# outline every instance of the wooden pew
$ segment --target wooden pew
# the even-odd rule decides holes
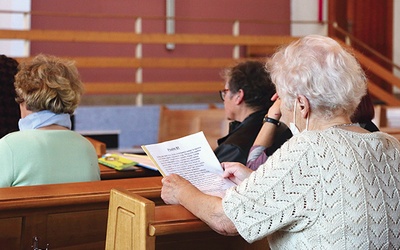
[[[105,143],[92,138],[88,136],[85,136],[85,137],[93,146],[95,150],[98,157],[100,157],[106,153],[106,145]]]
[[[226,118],[224,109],[213,108],[197,110],[175,110],[162,106],[160,110],[159,132],[158,141],[160,142],[175,139],[201,131],[203,131],[207,140],[213,150],[217,147],[217,140],[222,137],[228,134],[229,122]]]
[[[138,170],[130,171],[119,171],[101,164],[99,164],[101,181],[102,180],[109,180],[114,179],[131,178],[148,177],[157,176],[161,176],[160,172],[141,167],[140,166]]]
[[[205,249],[209,250],[218,249],[269,249],[266,239],[250,244],[239,236],[230,237],[221,235],[215,232],[200,220],[183,207],[179,205],[161,205],[157,206],[154,202],[130,191],[119,188],[111,190],[108,221],[107,227],[106,250],[130,249],[141,250],[166,249],[189,249],[194,250],[199,249]]]
[[[160,201],[161,177],[149,177],[145,178],[125,179],[88,182],[59,184],[18,187],[0,188],[0,249],[31,249],[34,237],[38,237],[39,247],[44,249],[48,243],[50,249],[104,249],[105,245],[110,189],[118,187],[123,188],[159,203]]]
[[[106,166],[99,163],[100,174],[101,180],[119,179],[124,178],[150,177],[151,176],[158,176],[162,175],[159,172],[140,167],[137,170],[133,171],[118,171],[109,167]],[[87,136],[84,137],[87,139],[91,142],[95,149],[97,156],[100,157],[106,153],[106,144],[102,142]]]
[[[385,132],[391,135],[400,140],[400,108],[398,107],[392,107],[384,105],[375,105],[374,107],[375,113],[375,117],[372,121],[378,126],[380,131]]]

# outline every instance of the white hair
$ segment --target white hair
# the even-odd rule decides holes
[[[354,113],[361,99],[366,93],[367,81],[363,70],[353,55],[347,51],[336,41],[328,37],[314,35],[310,35],[302,38],[278,50],[267,63],[266,66],[276,87],[278,95],[289,110],[293,108],[294,99],[299,95],[304,95],[309,101],[313,113],[321,118],[328,119],[338,114],[343,114],[350,115]]]

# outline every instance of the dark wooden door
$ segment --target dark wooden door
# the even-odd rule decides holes
[[[384,59],[392,60],[393,48],[393,0],[334,0],[329,2],[329,20],[331,23],[336,22],[339,27],[357,39],[352,42],[352,46],[366,55],[372,58],[383,66],[391,70],[392,65]],[[367,74],[370,80],[375,82],[388,91],[392,92],[392,86],[379,79],[367,71]],[[345,37],[341,34],[338,34],[331,26],[328,33],[331,36]]]

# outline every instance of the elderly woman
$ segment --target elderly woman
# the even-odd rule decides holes
[[[100,176],[96,153],[92,144],[78,133],[71,131],[71,116],[78,105],[83,91],[83,86],[76,68],[72,62],[51,56],[39,55],[30,62],[20,64],[20,69],[15,78],[16,101],[20,104],[21,118],[18,123],[20,131],[11,133],[0,140],[0,187],[20,186],[70,182],[91,181],[99,180]]]
[[[400,143],[394,138],[382,132],[371,133],[350,121],[350,117],[366,92],[366,80],[363,72],[355,58],[332,39],[320,36],[307,36],[279,50],[267,64],[281,101],[282,119],[290,123],[294,136],[279,149],[262,165],[255,172],[237,163],[223,163],[225,177],[232,179],[238,185],[228,190],[223,199],[203,194],[179,175],[170,175],[163,179],[162,197],[167,204],[181,204],[219,233],[230,235],[238,233],[250,243],[266,237],[272,249],[400,249],[399,227],[400,215]]]

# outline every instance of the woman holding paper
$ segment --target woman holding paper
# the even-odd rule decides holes
[[[238,163],[223,163],[225,177],[229,178],[239,185],[228,190],[223,198],[205,195],[192,186],[189,182],[177,175],[171,175],[164,178],[161,196],[167,204],[181,204],[220,233],[228,235],[239,234],[250,243],[267,237],[271,249],[364,249],[375,248],[400,249],[399,229],[400,213],[400,143],[390,135],[380,132],[372,133],[351,122],[350,118],[366,91],[366,81],[364,73],[355,58],[335,41],[329,38],[320,36],[307,36],[279,50],[266,64],[281,100],[282,119],[289,123],[294,136],[279,149],[262,165],[255,172]]]
[[[52,56],[38,55],[31,61],[21,63],[18,72],[15,77],[16,100],[20,107],[21,117],[18,124],[21,131],[10,133],[0,140],[0,187],[21,186],[72,182],[79,182],[100,180],[100,174],[95,149],[89,141],[79,134],[71,130],[71,120],[70,116],[75,110],[79,103],[83,90],[83,86],[73,62]]]

